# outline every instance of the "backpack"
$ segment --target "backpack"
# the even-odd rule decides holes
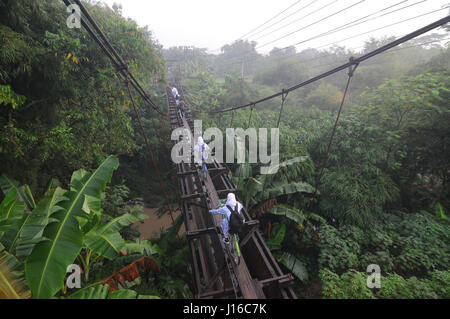
[[[243,219],[242,215],[238,212],[238,203],[236,203],[234,211],[229,205],[226,206],[231,213],[229,221],[229,233],[232,234],[238,234],[242,231],[243,223]]]

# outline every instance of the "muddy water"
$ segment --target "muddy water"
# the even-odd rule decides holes
[[[141,222],[135,223],[137,227],[141,234],[140,238],[146,239],[151,238],[156,238],[160,236],[161,231],[165,231],[172,225],[172,221],[170,215],[166,214],[159,218],[156,214],[157,208],[144,208],[143,213],[150,217]],[[181,213],[177,211],[172,214],[175,220]],[[183,224],[180,230],[180,234],[184,232],[184,226]]]

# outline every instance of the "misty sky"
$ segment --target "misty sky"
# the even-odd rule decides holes
[[[450,6],[450,0],[279,0],[275,1],[267,0],[175,0],[169,1],[157,0],[101,0],[110,6],[115,2],[123,6],[123,16],[133,18],[141,26],[147,25],[153,32],[154,38],[166,48],[173,46],[193,46],[201,48],[208,48],[211,53],[220,53],[220,48],[235,41],[292,5],[292,7],[243,38],[256,41],[258,53],[267,53],[274,47],[280,48],[307,41],[296,46],[297,50],[308,48],[321,48],[335,42],[348,48],[358,48],[371,36],[377,37],[386,36],[401,36],[446,16],[450,13],[448,8],[408,21],[343,41],[347,38],[424,14]],[[355,26],[312,40],[307,40],[323,33],[345,25],[355,20]],[[403,9],[392,13],[387,13],[399,9]]]

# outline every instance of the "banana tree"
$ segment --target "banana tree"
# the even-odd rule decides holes
[[[268,228],[267,236],[265,240],[267,245],[270,250],[274,252],[273,255],[277,261],[285,266],[290,271],[300,280],[304,282],[308,280],[308,273],[306,268],[304,264],[298,259],[293,255],[288,252],[282,250],[282,244],[285,238],[286,232],[286,224],[282,223],[278,223]]]
[[[85,224],[84,231],[84,238],[83,253],[78,254],[78,259],[82,263],[84,271],[85,281],[89,281],[89,273],[91,265],[100,258],[104,258],[112,260],[118,256],[120,252],[127,244],[120,234],[119,230],[125,227],[147,218],[148,216],[137,211],[133,211],[112,219],[104,224],[100,224],[100,217],[94,217]],[[142,243],[140,247],[137,243],[135,249],[150,249],[150,245]],[[133,248],[129,242],[127,248],[129,250]],[[101,215],[97,212],[91,216],[97,216]]]
[[[18,200],[26,204],[27,207],[30,211],[34,209],[36,205],[30,189],[28,185],[19,186],[19,183],[5,175],[0,175],[0,188],[5,195],[11,190],[15,190]]]
[[[304,282],[308,281],[308,272],[303,262],[301,261],[293,255],[287,252],[283,252],[279,251],[281,252],[275,252],[274,255],[278,262],[282,264],[293,273],[295,277],[297,277],[300,281]]]
[[[249,211],[255,206],[265,201],[285,195],[304,194],[313,194],[314,188],[308,183],[301,180],[310,174],[308,173],[312,168],[310,159],[305,156],[301,156],[289,161],[281,163],[272,167],[273,174],[264,174],[253,177],[250,164],[246,163],[240,164],[231,176],[233,181],[239,190],[242,196],[245,205]]]
[[[25,213],[25,206],[24,202],[19,199],[18,190],[14,188],[11,188],[5,191],[5,197],[0,206],[0,242],[6,247],[7,251],[11,253],[14,252],[15,245],[21,229],[27,217]]]
[[[308,216],[297,208],[287,205],[282,204],[278,204],[267,212],[270,214],[276,215],[283,216],[291,220],[296,224],[298,229],[301,230],[306,226],[311,226],[309,227],[315,228],[311,221],[316,221],[320,223],[324,223],[326,222],[324,218],[314,213],[310,213]]]
[[[88,172],[82,169],[74,172],[71,179],[69,191],[62,189],[53,179],[42,199],[36,204],[27,185],[19,186],[18,182],[4,175],[0,176],[0,186],[5,194],[5,198],[0,204],[0,242],[2,246],[8,253],[15,254],[24,264],[25,278],[31,290],[33,298],[49,298],[55,295],[62,288],[65,293],[64,279],[66,275],[67,267],[77,260],[81,263],[86,282],[88,281],[89,271],[93,263],[102,258],[111,260],[117,257],[122,249],[129,253],[140,251],[150,254],[161,252],[156,246],[147,241],[127,242],[123,239],[120,233],[121,229],[149,217],[138,210],[131,210],[127,213],[114,218],[102,213],[100,204],[101,195],[111,178],[113,172],[118,166],[118,159],[111,155],[94,172]]]
[[[83,246],[84,236],[78,220],[83,219],[89,219],[90,212],[100,212],[100,206],[101,192],[106,188],[106,183],[110,181],[113,172],[118,166],[118,159],[111,155],[95,170],[91,173],[81,169],[73,173],[70,184],[70,191],[61,192],[61,199],[48,214],[48,221],[42,232],[42,238],[32,249],[25,261],[25,272],[27,281],[31,289],[34,298],[49,298],[56,294],[62,287],[68,266],[74,263]]]

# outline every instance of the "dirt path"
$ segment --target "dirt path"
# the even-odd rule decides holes
[[[157,208],[144,208],[143,213],[150,217],[146,219],[142,222],[143,223],[139,222],[135,224],[142,235],[139,238],[147,239],[150,238],[156,238],[160,236],[161,230],[165,231],[172,225],[172,221],[170,215],[166,214],[159,218],[156,214]],[[179,210],[173,214],[175,220],[180,214]],[[184,232],[184,224],[180,230],[180,234]]]

